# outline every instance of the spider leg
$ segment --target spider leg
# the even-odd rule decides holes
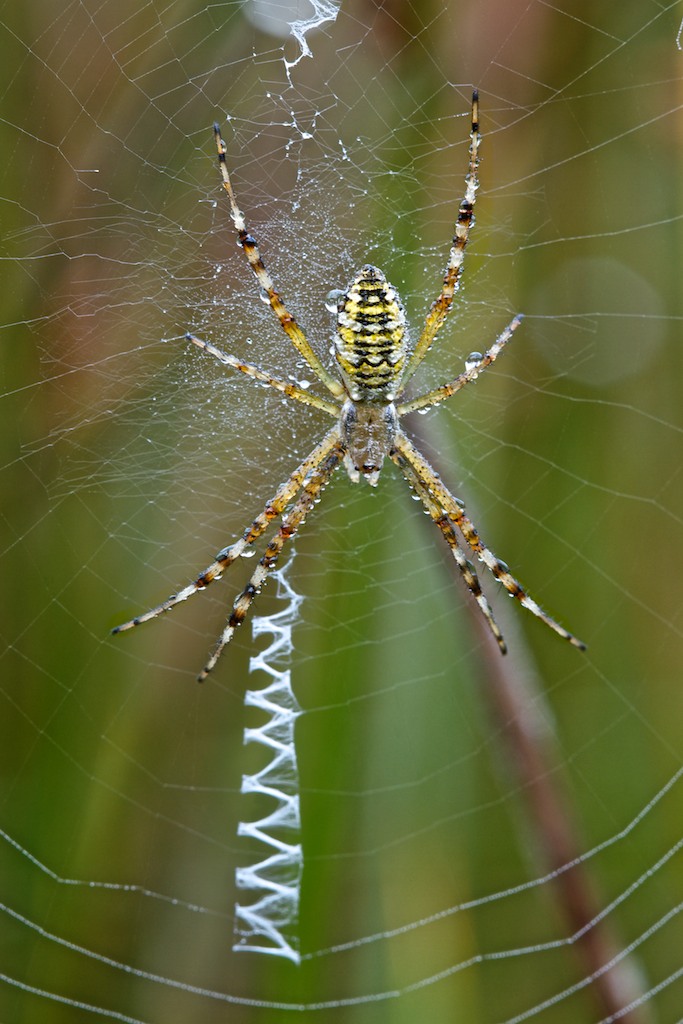
[[[466,178],[465,194],[460,204],[456,221],[454,235],[440,295],[433,303],[428,314],[421,334],[408,362],[403,379],[404,385],[410,379],[422,361],[433,342],[451,307],[454,295],[459,286],[465,250],[474,220],[474,209],[478,184],[477,172],[478,160],[478,150],[480,139],[478,113],[478,93],[476,89],[472,96],[472,114],[469,155],[469,169]]]
[[[502,634],[494,618],[489,604],[481,588],[475,569],[466,558],[461,549],[451,520],[432,495],[408,461],[399,451],[395,450],[390,455],[422,502],[432,519],[440,529],[451,550],[457,566],[465,583],[482,611],[487,623],[503,654],[507,653],[507,647]]]
[[[471,521],[464,511],[462,506],[444,485],[427,461],[403,433],[399,432],[396,438],[395,445],[398,452],[403,455],[414,471],[417,478],[427,489],[452,522],[458,527],[469,547],[486,566],[511,596],[515,597],[521,604],[562,637],[578,648],[584,650],[586,645],[551,618],[540,607],[526,592],[522,586],[509,571],[507,565],[498,559],[492,551],[485,546]]]
[[[198,347],[213,356],[222,363],[268,385],[273,388],[302,403],[319,409],[336,418],[339,416],[340,407],[305,390],[297,385],[277,379],[254,366],[225,353],[213,345],[189,333],[185,335],[187,340],[192,342]]]
[[[280,486],[274,496],[237,541],[219,552],[215,559],[195,580],[154,608],[114,628],[111,633],[117,634],[128,630],[152,619],[170,610],[221,577],[225,570],[253,544],[263,533],[271,521],[281,515],[288,504],[293,501],[301,489],[307,476],[312,472],[326,459],[339,443],[339,435],[336,425],[300,465],[296,468],[287,481]]]
[[[283,519],[278,531],[270,542],[244,590],[239,594],[234,603],[232,612],[206,665],[197,678],[202,683],[215,666],[224,648],[231,640],[236,630],[245,619],[254,600],[274,568],[287,541],[295,534],[331,477],[342,461],[346,448],[338,435],[336,442],[311,476],[304,484],[302,492],[293,507]]]
[[[233,222],[238,233],[238,240],[257,280],[288,337],[316,375],[335,397],[340,398],[344,395],[344,389],[341,383],[327,371],[313,350],[304,333],[291,313],[286,309],[274,287],[273,282],[264,264],[255,238],[248,232],[244,216],[237,203],[227,168],[226,159],[226,144],[222,138],[219,125],[214,123],[214,132],[223,187],[229,198]]]
[[[411,412],[435,405],[450,397],[470,382],[476,380],[478,376],[494,362],[510,339],[522,320],[522,314],[517,314],[484,355],[479,360],[469,359],[466,370],[451,382],[441,386],[410,401],[397,405],[397,414],[401,417]]]

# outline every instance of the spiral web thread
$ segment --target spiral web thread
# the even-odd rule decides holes
[[[278,667],[292,652],[292,626],[297,620],[302,597],[294,592],[285,577],[286,567],[273,574],[278,584],[278,598],[287,602],[282,610],[272,615],[255,617],[252,624],[254,637],[270,633],[273,639],[267,648],[250,659],[250,672],[265,672],[271,679],[270,684],[261,689],[246,691],[245,704],[260,709],[268,716],[262,725],[244,730],[244,743],[261,743],[272,755],[266,765],[253,775],[243,775],[241,793],[266,795],[276,801],[276,806],[270,813],[255,821],[238,823],[238,835],[256,839],[267,847],[268,855],[255,865],[236,869],[236,884],[239,890],[252,891],[256,900],[248,905],[235,905],[235,951],[259,952],[284,957],[299,963],[298,939],[292,934],[298,918],[303,857],[300,839],[299,777],[294,738],[295,722],[301,711],[291,688],[291,670]]]

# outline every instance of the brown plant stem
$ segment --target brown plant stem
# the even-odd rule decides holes
[[[623,955],[610,924],[598,918],[603,908],[596,885],[581,857],[584,849],[571,800],[557,769],[560,759],[551,725],[552,715],[539,713],[543,700],[540,686],[532,690],[533,682],[538,676],[520,630],[514,639],[513,654],[502,655],[476,604],[466,596],[463,603],[473,629],[479,637],[481,690],[489,713],[504,740],[503,752],[507,770],[514,773],[527,810],[542,871],[554,874],[552,892],[567,924],[571,943],[587,976],[601,1017],[627,1024],[650,1024],[652,1017],[645,1004],[624,1012],[643,993],[635,970]],[[436,471],[440,473],[439,458],[427,435],[427,425],[420,424],[419,444]],[[444,552],[446,563],[457,587],[462,588],[462,581],[454,561]],[[425,519],[432,537],[432,524]],[[504,633],[515,632],[506,627]]]

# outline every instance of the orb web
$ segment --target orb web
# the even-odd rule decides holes
[[[681,630],[680,317],[680,10],[672,4],[577,9],[543,4],[331,7],[300,39],[255,27],[251,5],[49,7],[4,9],[1,455],[2,510],[0,893],[3,910],[0,1001],[6,1019],[168,1021],[282,1019],[282,1013],[379,1020],[679,1021],[681,1001],[681,733],[678,706]],[[247,527],[323,432],[321,415],[235,376],[182,339],[188,331],[299,386],[317,387],[258,292],[236,241],[217,173],[210,125],[221,122],[236,192],[274,280],[322,359],[328,359],[331,327],[325,297],[372,262],[399,288],[414,338],[440,286],[467,163],[469,99],[476,84],[482,104],[481,187],[457,306],[420,369],[419,389],[439,386],[489,345],[517,311],[525,318],[503,359],[464,394],[410,421],[409,428],[491,546],[551,614],[590,644],[586,656],[569,648],[482,579],[511,653],[493,660],[441,539],[397,475],[384,470],[377,490],[355,487],[339,473],[305,522],[284,580],[302,600],[292,617],[286,705],[297,748],[270,731],[249,666],[272,642],[242,629],[203,688],[193,682],[250,572],[241,559],[214,585],[159,620],[111,640],[107,630],[177,591]],[[239,888],[271,854],[257,834],[274,809],[262,744],[243,741],[246,730],[281,750],[282,818],[273,832],[287,861],[289,897],[276,907],[285,956],[245,951],[267,937],[244,914],[277,889]],[[272,582],[255,605],[256,621],[274,622],[283,607]]]

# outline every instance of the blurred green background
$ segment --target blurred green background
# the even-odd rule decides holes
[[[7,1021],[274,1022],[305,1008],[309,1017],[358,1024],[423,1020],[585,1022],[607,1019],[605,977],[620,1008],[643,997],[628,1021],[677,1022],[683,1001],[681,829],[683,558],[681,522],[681,155],[683,151],[683,54],[676,47],[679,6],[503,3],[350,4],[308,40],[313,55],[292,66],[299,45],[266,33],[256,5],[51,5],[33,0],[3,7],[1,456],[1,671],[0,1017]],[[296,723],[305,862],[299,924],[302,965],[233,951],[234,870],[259,853],[236,835],[237,823],[266,808],[240,795],[241,776],[259,762],[241,735],[259,716],[243,707],[244,690],[265,683],[247,671],[256,642],[247,624],[203,688],[193,681],[253,560],[170,616],[113,641],[107,630],[174,591],[242,530],[322,432],[322,417],[233,378],[180,340],[188,328],[281,376],[304,374],[243,264],[219,187],[209,126],[222,121],[238,196],[279,287],[322,355],[330,343],[324,297],[368,261],[380,265],[403,296],[415,335],[440,282],[466,169],[471,86],[480,87],[483,137],[477,217],[458,306],[420,374],[421,389],[454,377],[470,350],[484,350],[518,309],[527,317],[501,361],[465,394],[409,424],[493,547],[547,609],[590,645],[583,656],[487,585],[511,650],[501,677],[441,539],[390,469],[373,492],[338,475],[297,540],[287,579],[305,598],[294,634],[292,685],[305,714]],[[549,878],[559,847],[539,806],[545,794],[563,818],[568,846],[586,860],[579,878],[607,925],[585,929],[598,943],[574,941],[581,907]],[[269,614],[281,608],[272,586],[255,609]],[[621,957],[600,982],[594,966]]]

